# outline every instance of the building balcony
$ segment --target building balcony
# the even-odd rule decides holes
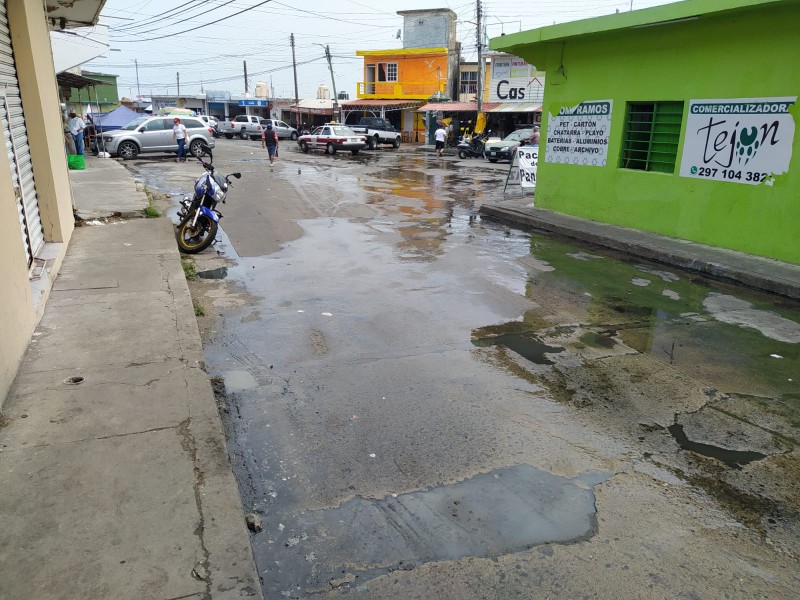
[[[357,87],[357,97],[361,99],[413,99],[426,100],[438,92],[445,93],[447,84],[446,80],[438,82],[358,82]]]

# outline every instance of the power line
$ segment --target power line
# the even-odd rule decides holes
[[[149,38],[134,40],[115,40],[115,43],[135,43],[147,41],[151,41],[179,35],[193,31],[208,26],[208,23],[202,25],[178,32],[174,32],[166,35]],[[219,19],[215,23],[226,20],[244,13],[263,5],[273,1],[274,0],[263,0],[263,1],[255,5]]]

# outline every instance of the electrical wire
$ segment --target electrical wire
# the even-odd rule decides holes
[[[147,41],[150,41],[172,37],[186,33],[208,26],[208,24],[205,24],[178,32],[174,32],[166,35],[136,40],[115,40],[115,43],[135,43]],[[255,5],[219,19],[215,22],[223,21],[247,12],[265,4],[272,2],[274,0],[263,0],[263,1]]]

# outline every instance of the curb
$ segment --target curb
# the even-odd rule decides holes
[[[674,266],[715,279],[729,282],[795,299],[800,299],[800,266],[744,253],[638,230],[586,220],[541,209],[522,210],[486,204],[478,210],[482,216],[526,229],[542,230],[626,253],[632,256]],[[685,250],[676,246],[685,246]]]

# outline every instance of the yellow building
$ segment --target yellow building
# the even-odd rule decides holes
[[[81,2],[61,2],[57,0],[0,0],[0,103],[0,122],[7,152],[0,153],[0,302],[0,321],[3,333],[0,339],[0,404],[5,397],[38,321],[43,313],[52,282],[65,254],[74,226],[71,195],[66,160],[60,103],[48,28],[62,29],[95,24],[105,0],[85,0]]]
[[[346,122],[356,123],[358,115],[369,114],[389,119],[393,125],[404,133],[405,141],[414,141],[425,128],[424,119],[415,111],[432,97],[458,97],[460,44],[456,40],[456,14],[450,9],[397,11],[404,19],[404,26],[402,30],[403,48],[382,50],[359,50],[355,54],[364,58],[363,79],[357,85],[356,100],[343,103],[349,117]]]

